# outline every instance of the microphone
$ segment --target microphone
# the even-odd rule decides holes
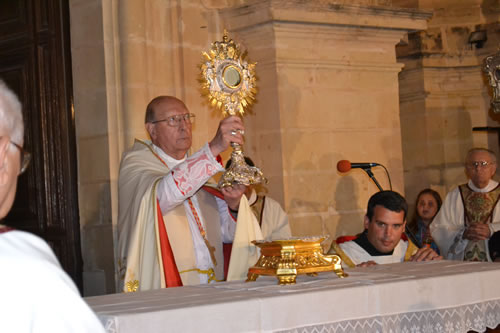
[[[375,163],[351,163],[350,161],[346,160],[340,160],[337,164],[337,170],[342,173],[348,172],[349,171],[353,168],[355,168],[368,169],[372,167],[378,166],[381,164]]]

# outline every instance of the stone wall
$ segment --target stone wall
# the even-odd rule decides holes
[[[488,55],[495,53],[499,43],[499,23],[500,8],[497,1],[479,1],[475,0],[461,1],[395,1],[395,5],[405,5],[433,11],[434,15],[428,24],[428,30],[409,34],[408,45],[400,45],[397,50],[398,60],[406,64],[400,76],[400,86],[401,128],[403,144],[405,191],[409,202],[413,204],[419,191],[427,187],[435,189],[444,197],[448,191],[457,185],[466,181],[463,164],[467,150],[473,147],[486,147],[496,152],[499,150],[499,138],[495,132],[472,131],[472,127],[498,126],[499,116],[492,113],[489,106],[491,94],[486,78],[481,69],[483,59]],[[471,32],[483,30],[487,33],[487,41],[482,45],[468,43]]]

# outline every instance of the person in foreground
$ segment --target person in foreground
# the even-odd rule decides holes
[[[430,231],[430,225],[440,209],[442,204],[442,200],[439,193],[429,188],[428,188],[421,191],[417,196],[414,216],[407,225],[406,230],[411,239],[415,242],[418,247],[430,247],[439,254],[439,249],[437,245],[433,240]]]
[[[291,230],[289,225],[288,216],[279,203],[270,197],[265,195],[257,194],[253,185],[246,186],[245,195],[261,229],[263,240],[268,241],[282,239],[286,239],[291,237]],[[248,157],[245,157],[245,161],[247,165],[254,167],[255,165],[253,161]],[[231,166],[232,161],[228,160],[225,167],[227,169]]]
[[[131,149],[125,152],[122,158],[119,175],[118,262],[121,289],[126,292],[207,283],[224,280],[224,263],[229,259],[223,255],[223,243],[232,243],[237,223],[229,210],[238,211],[241,198],[245,190],[245,185],[228,186],[219,192],[203,185],[214,175],[225,170],[217,159],[218,155],[229,147],[231,141],[242,145],[244,127],[241,119],[233,115],[222,120],[213,139],[192,155],[188,156],[192,141],[192,125],[195,115],[190,113],[183,101],[171,96],[160,96],[153,99],[146,108],[145,127],[152,141],[136,141]]]
[[[473,148],[467,152],[465,163],[465,170],[469,179],[468,183],[460,185],[447,195],[442,207],[430,227],[432,236],[445,258],[453,260],[478,261],[494,261],[490,254],[489,247],[497,247],[489,241],[495,233],[500,230],[500,210],[498,206],[500,195],[500,184],[492,179],[496,171],[497,160],[494,152],[483,148]]]
[[[408,206],[405,200],[399,193],[392,191],[382,191],[375,194],[369,199],[367,212],[364,218],[364,226],[365,230],[360,234],[356,236],[339,237],[332,245],[329,254],[336,254],[340,256],[344,266],[353,267],[355,266],[364,267],[380,264],[386,264],[407,261],[426,261],[443,259],[435,251],[430,248],[417,248],[404,234]]]
[[[2,288],[0,300],[0,311],[1,315],[0,330],[6,332],[104,332],[104,329],[95,315],[80,296],[78,290],[72,280],[62,269],[52,250],[44,240],[27,232],[18,231],[0,224],[0,284]],[[28,165],[30,155],[22,148],[24,129],[20,102],[13,92],[0,79],[0,218],[4,218],[12,207],[16,191],[18,175],[23,172]]]

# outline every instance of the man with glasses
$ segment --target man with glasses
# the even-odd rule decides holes
[[[153,99],[146,108],[145,125],[152,141],[136,141],[131,149],[124,153],[120,168],[119,182],[118,259],[117,267],[122,290],[126,292],[207,283],[224,280],[224,267],[223,244],[232,242],[236,225],[230,211],[237,211],[246,186],[236,185],[222,189],[219,197],[201,188],[215,174],[225,170],[217,160],[217,156],[229,147],[231,142],[243,144],[243,122],[237,115],[222,120],[213,139],[192,155],[188,156],[192,141],[192,123],[195,117],[179,99],[169,96],[160,96]]]
[[[496,232],[500,230],[500,208],[498,204],[500,196],[500,184],[492,179],[496,171],[496,154],[490,150],[482,148],[474,148],[468,151],[465,162],[465,170],[469,180],[467,184],[462,184],[448,194],[440,210],[430,227],[432,236],[439,247],[443,256],[449,259],[471,261],[492,261],[488,247],[490,237]]]
[[[2,288],[0,302],[1,323],[0,328],[1,332],[104,332],[104,329],[93,312],[81,298],[75,285],[71,279],[62,269],[52,250],[44,240],[30,233],[15,230],[0,224],[0,284]],[[0,79],[0,219],[5,218],[12,206],[16,192],[17,178],[29,165],[30,155],[22,148],[24,128],[20,102],[13,92]]]

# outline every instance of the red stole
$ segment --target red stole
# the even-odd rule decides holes
[[[182,286],[182,282],[175,261],[164,222],[163,217],[159,203],[157,202],[158,230],[160,241],[160,246],[162,257],[163,270],[164,274],[165,282],[166,287],[173,287]]]

